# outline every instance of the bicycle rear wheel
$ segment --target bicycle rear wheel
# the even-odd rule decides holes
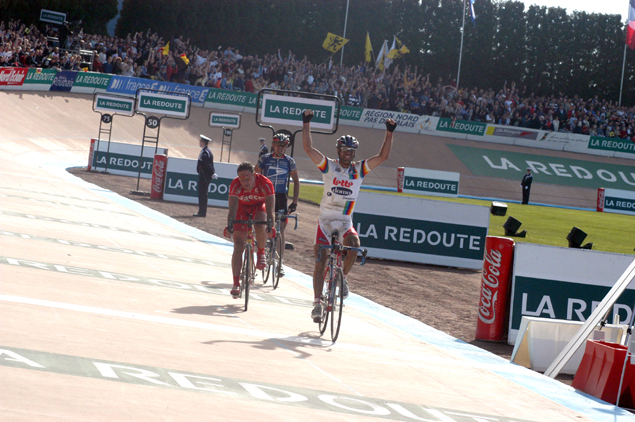
[[[343,301],[342,292],[344,276],[341,268],[337,268],[336,270],[332,288],[332,292],[333,298],[331,310],[331,335],[333,343],[337,340],[339,333],[341,324],[343,307]]]
[[[320,334],[324,334],[328,325],[329,315],[330,311],[329,306],[331,293],[330,288],[331,266],[332,265],[328,264],[325,269],[324,280],[323,288],[321,297],[322,311],[322,316],[321,321],[319,325]]]
[[[280,276],[280,272],[282,264],[282,259],[280,253],[277,249],[274,249],[273,262],[274,262],[272,280],[274,290],[278,287]],[[280,246],[283,247],[285,246]]]
[[[250,248],[246,248],[243,263],[243,268],[242,287],[242,294],[244,295],[245,305],[244,310],[247,311],[248,307],[249,296],[249,292],[252,274],[251,275],[252,270],[253,262],[252,264],[253,255]]]

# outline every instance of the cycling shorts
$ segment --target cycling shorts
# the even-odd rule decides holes
[[[287,207],[288,198],[287,193],[275,193],[275,211],[276,213],[281,210],[283,210],[286,215],[288,212],[288,205]],[[287,223],[288,218],[283,219],[285,220],[280,220],[284,223]]]
[[[348,216],[343,215],[342,218],[331,219],[319,218],[316,233],[316,245],[330,245],[332,235],[336,230],[338,234],[338,240],[340,244],[344,244],[344,239],[351,235],[358,235],[352,224],[352,219]]]
[[[250,216],[255,219],[259,212],[266,213],[266,209],[264,203],[253,205],[246,205],[239,203],[236,213],[235,220],[248,220]],[[249,227],[245,224],[234,224],[234,231],[242,231],[247,232]]]

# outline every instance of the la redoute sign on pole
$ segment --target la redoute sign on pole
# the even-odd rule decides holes
[[[137,99],[137,113],[146,113],[161,114],[181,118],[187,118],[190,107],[190,97],[188,96],[164,94],[149,92],[139,91]]]
[[[314,116],[311,122],[311,127],[315,129],[328,130],[333,130],[336,117],[336,105],[333,101],[329,101],[269,94],[264,94],[260,116],[261,123],[282,124],[292,126],[302,126],[302,115],[305,110],[309,109],[314,112]]]

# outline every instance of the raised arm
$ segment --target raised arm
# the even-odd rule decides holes
[[[392,146],[393,136],[393,132],[397,126],[395,121],[392,119],[387,119],[385,123],[387,129],[386,129],[384,141],[381,147],[379,154],[367,159],[367,164],[371,170],[384,162],[389,158]]]
[[[319,151],[312,146],[312,139],[310,131],[310,122],[314,114],[312,110],[305,110],[302,115],[303,123],[303,129],[302,133],[303,147],[305,152],[313,162],[317,165],[321,163],[324,157],[324,155]]]

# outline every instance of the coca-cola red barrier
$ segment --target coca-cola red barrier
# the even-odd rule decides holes
[[[91,139],[89,151],[88,161],[87,170],[90,171],[93,169],[92,164],[93,164],[94,156],[97,152],[96,150],[97,140],[95,139]]]
[[[627,347],[619,344],[602,341],[587,340],[585,351],[573,381],[572,386],[609,403],[616,404],[617,396],[624,363],[627,353]],[[629,361],[626,365],[620,398],[619,406],[627,408],[633,408],[635,401],[635,368]]]
[[[397,180],[398,187],[397,185],[398,192],[403,192],[404,185],[405,169],[404,167],[398,167],[398,182]]]
[[[475,338],[480,340],[495,341],[503,341],[507,331],[507,318],[509,310],[509,296],[511,281],[514,246],[514,241],[508,238],[491,236],[487,236],[485,244],[485,252],[483,264],[481,289],[480,294],[476,332]]]
[[[605,188],[598,188],[597,200],[597,204],[596,208],[597,212],[603,212],[604,210],[605,196]]]
[[[161,154],[156,154],[154,157],[152,170],[151,189],[151,199],[155,199],[162,200],[164,192],[165,179],[167,168],[167,155]]]

